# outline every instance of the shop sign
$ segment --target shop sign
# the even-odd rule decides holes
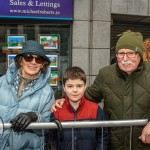
[[[0,11],[0,18],[30,18],[43,19],[62,20],[72,20],[73,18],[73,0],[1,0]]]

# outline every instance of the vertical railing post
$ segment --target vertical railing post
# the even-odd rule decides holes
[[[130,150],[132,150],[132,126],[130,126]]]
[[[74,150],[74,128],[72,128],[72,150]]]
[[[103,138],[104,130],[102,126],[102,137],[101,141],[102,139],[101,144],[101,150],[103,150],[103,146],[104,142],[103,140],[105,140]]]

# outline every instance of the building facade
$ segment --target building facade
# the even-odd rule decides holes
[[[119,34],[126,30],[130,29],[136,31],[140,31],[146,37],[150,37],[150,32],[148,31],[149,27],[150,20],[149,16],[150,16],[150,0],[74,0],[74,14],[73,27],[72,58],[72,65],[80,66],[86,72],[89,85],[93,82],[95,78],[98,73],[99,69],[110,64],[110,60],[115,54],[115,43],[117,40],[117,34]]]
[[[66,67],[71,66],[78,66],[82,68],[87,75],[87,81],[88,85],[92,84],[95,78],[98,73],[99,69],[110,64],[111,59],[115,56],[115,44],[118,38],[117,34],[120,34],[124,31],[130,29],[136,31],[140,31],[146,37],[150,37],[149,25],[150,23],[150,10],[149,12],[150,4],[150,0],[73,0],[68,1],[73,4],[63,9],[63,4],[66,4],[67,0],[62,1],[58,0],[58,4],[54,7],[59,7],[61,3],[62,10],[68,10],[72,11],[71,19],[53,18],[50,17],[45,19],[39,17],[34,16],[33,18],[26,18],[23,16],[19,18],[6,17],[1,15],[2,9],[0,11],[0,49],[1,47],[0,56],[0,73],[1,75],[5,74],[6,70],[9,65],[9,60],[11,59],[11,55],[15,55],[18,51],[15,49],[8,49],[7,44],[8,36],[25,35],[26,40],[35,40],[40,42],[40,37],[42,40],[42,36],[49,38],[49,36],[54,35],[58,35],[59,45],[58,43],[57,48],[51,49],[46,48],[46,55],[52,55],[58,63],[51,67],[53,72],[52,77],[54,76],[59,80],[50,81],[57,96],[55,97],[60,97],[62,94],[62,79],[63,73]],[[17,5],[19,1],[20,3],[19,5],[24,5],[28,2],[28,5],[31,5],[30,9],[35,1],[37,6],[41,5],[41,0],[29,0],[31,1],[20,0],[20,1],[13,0],[7,3],[11,9],[11,5]],[[54,5],[55,1],[54,0],[51,1],[47,1],[48,3],[45,9],[48,9],[52,3],[52,1]],[[59,15],[59,9],[54,8],[56,14]],[[1,7],[6,5],[6,3],[2,3]],[[64,13],[68,14],[68,12],[62,12],[62,16]]]

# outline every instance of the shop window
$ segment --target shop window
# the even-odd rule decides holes
[[[52,79],[51,77],[50,83],[55,93],[55,95],[56,99],[61,97],[63,95],[62,84],[62,77],[65,69],[70,66],[71,62],[71,37],[70,33],[71,29],[70,28],[70,24],[41,24],[37,23],[39,24],[18,24],[12,25],[0,24],[0,45],[1,49],[0,54],[0,66],[1,64],[0,71],[0,75],[4,75],[6,72],[7,67],[8,67],[13,59],[14,56],[21,50],[19,46],[18,47],[14,47],[8,46],[9,37],[10,39],[14,36],[27,40],[34,40],[39,42],[44,45],[45,51],[49,58],[52,59],[51,67],[52,73],[51,72]]]

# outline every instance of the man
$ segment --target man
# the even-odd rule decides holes
[[[87,99],[95,101],[95,102],[99,102],[104,98],[104,111],[108,120],[117,120],[140,119],[146,119],[150,118],[150,64],[143,61],[143,38],[140,32],[134,32],[128,31],[124,32],[117,42],[116,47],[116,53],[117,61],[115,64],[102,68],[96,78],[94,82],[91,86],[86,89],[85,95]],[[110,133],[110,143],[109,150],[130,150],[130,127],[118,128],[120,127],[114,127],[116,128],[111,128]],[[131,146],[131,150],[150,150],[150,145],[148,145],[150,142],[150,122],[144,127],[133,127],[132,131]]]
[[[150,75],[150,63],[143,63],[143,38],[141,34],[137,32],[127,31],[129,32],[124,32],[118,41],[116,45],[116,50],[117,64],[111,65],[100,70],[98,75],[93,84],[87,90],[85,94],[87,99],[91,99],[95,102],[98,98],[100,99],[104,98],[104,112],[106,113],[107,119],[112,120],[140,119],[146,119],[150,117],[150,79],[149,81]],[[130,127],[122,129],[118,127],[111,129],[110,145],[110,149],[115,150],[120,150],[129,149],[129,141]],[[140,150],[138,149],[146,150],[150,149],[150,145],[144,144],[150,142],[150,123],[142,131],[142,127],[133,127],[132,137],[131,142],[132,140],[132,149],[135,150]],[[139,137],[141,140],[140,142]]]

